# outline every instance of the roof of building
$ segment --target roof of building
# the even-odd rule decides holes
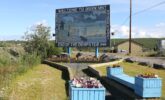
[[[125,41],[120,42],[116,44],[113,45],[118,46],[121,44],[126,43],[124,42],[129,42],[129,40],[125,40]],[[143,46],[143,44],[141,44],[133,40],[131,42],[136,44],[140,46]]]

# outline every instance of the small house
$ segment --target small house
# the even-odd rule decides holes
[[[129,41],[127,40],[122,42],[121,42],[115,45],[115,49],[116,48],[118,52],[123,52],[128,53],[129,51]],[[131,41],[131,53],[134,54],[138,54],[143,52],[143,45],[137,42],[133,41]]]

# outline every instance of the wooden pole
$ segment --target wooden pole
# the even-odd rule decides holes
[[[130,0],[130,24],[129,37],[129,54],[131,54],[131,43],[132,39],[131,41],[132,35],[131,37],[132,33],[132,0]]]

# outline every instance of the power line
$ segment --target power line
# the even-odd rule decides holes
[[[142,10],[135,13],[132,15],[135,15],[145,12],[149,10],[157,7],[161,5],[165,4],[165,1],[163,1],[161,2],[156,4],[152,6]]]
[[[149,10],[157,7],[161,5],[165,4],[165,1],[161,1],[163,2],[160,2],[150,7],[144,9],[133,14],[131,15],[133,16],[137,15],[141,13],[143,13]],[[129,19],[130,16],[126,17],[125,19],[120,26],[124,25]],[[119,30],[116,30],[116,32],[119,32]]]

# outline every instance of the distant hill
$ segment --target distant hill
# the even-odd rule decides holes
[[[134,41],[144,46],[144,48],[153,49],[157,48],[158,45],[160,40],[165,39],[165,38],[135,38],[131,40]],[[111,46],[117,45],[122,42],[129,40],[127,39],[111,39]]]

